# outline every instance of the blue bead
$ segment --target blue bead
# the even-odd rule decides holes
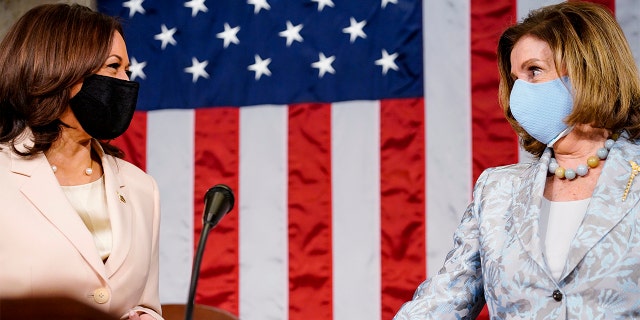
[[[576,169],[576,173],[580,176],[585,176],[588,172],[589,170],[587,165],[581,164]]]
[[[549,173],[554,174],[555,174],[555,170],[557,169],[559,165],[555,161],[551,161],[549,164]]]
[[[611,139],[607,139],[605,143],[605,148],[608,150],[610,150],[614,144],[615,142],[615,141]]]
[[[565,178],[569,179],[567,180],[572,180],[576,178],[576,172],[572,169],[566,169],[565,172]]]
[[[608,150],[605,148],[599,148],[597,152],[597,156],[602,160],[606,159],[608,155]]]

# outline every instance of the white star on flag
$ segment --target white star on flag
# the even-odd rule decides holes
[[[192,66],[184,69],[185,73],[191,73],[192,75],[192,82],[194,83],[199,79],[197,78],[201,77],[209,79],[209,74],[205,71],[205,67],[208,65],[208,61],[206,60],[202,62],[199,62],[196,57],[192,57]]]
[[[224,23],[224,31],[217,34],[216,33],[216,37],[224,40],[224,48],[228,47],[230,43],[239,44],[240,42],[238,38],[237,37],[237,33],[238,33],[240,29],[239,25],[233,28],[232,29],[228,23]]]
[[[375,61],[376,66],[377,65],[382,66],[383,70],[382,71],[383,75],[386,75],[389,69],[393,69],[393,70],[397,71],[399,68],[395,62],[395,60],[398,56],[398,53],[394,53],[390,55],[388,53],[384,48],[382,51],[382,58],[379,59]]]
[[[132,56],[132,60],[131,63],[129,67],[129,71],[131,72],[130,80],[133,81],[137,78],[146,79],[146,75],[143,70],[146,65],[147,65],[146,61],[140,62],[138,62],[136,58]]]
[[[383,9],[387,7],[385,6],[389,3],[397,4],[397,0],[381,0],[381,6]]]
[[[145,14],[145,10],[142,6],[142,2],[144,2],[144,0],[130,0],[128,1],[123,3],[122,6],[125,7],[129,8],[130,12],[129,13],[129,18],[133,17],[136,13]]]
[[[322,11],[325,6],[334,7],[334,2],[333,4],[332,0],[312,0],[312,2],[317,2],[318,4],[318,10],[319,12]]]
[[[247,3],[253,5],[254,5],[254,14],[255,14],[259,13],[261,9],[270,10],[271,7],[270,6],[267,1],[268,0],[247,0]]]
[[[260,56],[256,54],[254,60],[255,58],[255,63],[249,66],[247,69],[256,72],[255,76],[255,80],[259,80],[260,78],[263,74],[269,76],[271,75],[271,71],[267,68],[271,61],[271,58],[270,58],[263,60]]]
[[[288,48],[293,42],[293,41],[297,41],[302,42],[303,40],[299,32],[303,28],[303,24],[300,24],[295,26],[289,21],[286,22],[287,28],[285,31],[282,31],[278,34],[282,37],[286,37],[286,44]]]
[[[192,17],[195,17],[200,11],[204,12],[208,12],[208,8],[204,5],[205,0],[191,0],[188,2],[184,2],[184,6],[192,9]]]
[[[335,70],[331,65],[335,59],[335,56],[327,57],[321,52],[320,54],[319,52],[319,61],[313,63],[310,65],[314,68],[317,68],[319,71],[319,77],[322,78],[326,72],[328,72],[332,74],[335,74]]]
[[[360,21],[362,22],[357,22],[352,16],[350,19],[350,26],[343,29],[344,34],[345,33],[349,33],[350,35],[350,42],[353,43],[359,37],[366,38],[366,34],[363,31],[363,29],[366,24],[366,20]]]
[[[162,32],[159,34],[154,35],[154,39],[162,41],[161,49],[162,47],[163,51],[166,47],[167,43],[174,45],[177,43],[173,36],[177,30],[177,28],[168,29],[165,24],[162,24],[161,27]]]

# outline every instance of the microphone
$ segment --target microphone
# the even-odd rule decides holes
[[[185,320],[191,320],[193,311],[196,290],[204,248],[206,244],[206,240],[211,229],[215,227],[224,216],[233,208],[235,200],[231,188],[223,184],[218,184],[208,190],[204,197],[205,206],[203,216],[203,227],[193,264],[188,302],[186,306],[185,315]]]
[[[204,198],[205,202],[205,207],[203,217],[203,225],[211,225],[212,228],[216,226],[221,219],[234,207],[234,196],[231,189],[227,186],[223,184],[218,184],[207,191]]]

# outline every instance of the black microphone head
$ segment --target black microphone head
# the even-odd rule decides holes
[[[224,184],[217,184],[208,190],[205,195],[205,201],[207,201],[207,199],[212,199],[215,193],[220,192],[224,197],[229,204],[229,208],[228,208],[227,212],[232,210],[234,206],[235,198],[233,192],[231,188]]]
[[[211,188],[207,191],[204,198],[205,202],[205,208],[203,218],[203,223],[215,226],[222,218],[226,214],[231,211],[234,205],[235,199],[231,188],[223,184],[218,184]]]

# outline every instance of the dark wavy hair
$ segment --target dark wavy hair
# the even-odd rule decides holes
[[[595,3],[572,1],[549,6],[533,11],[521,22],[506,29],[500,37],[497,51],[500,76],[499,96],[501,106],[508,121],[520,137],[520,142],[524,149],[537,156],[541,155],[546,146],[529,135],[515,119],[511,113],[509,103],[510,94],[515,81],[512,77],[510,56],[514,46],[523,36],[530,35],[546,42],[552,51],[556,70],[566,70],[574,92],[574,104],[572,112],[564,121],[569,125],[586,124],[616,132],[626,130],[632,139],[640,137],[640,81],[637,68],[631,51],[622,30],[609,10]]]
[[[70,88],[77,83],[100,68],[110,53],[114,32],[122,33],[122,27],[118,20],[80,5],[56,4],[48,4],[35,7],[23,15],[10,29],[0,44],[0,143],[10,144],[16,153],[25,157],[49,150],[54,141],[58,139],[64,124],[58,119],[69,106]],[[33,144],[24,151],[17,150],[16,141],[27,128],[33,132]],[[105,141],[99,141],[106,153],[119,157],[123,157],[123,151]]]

